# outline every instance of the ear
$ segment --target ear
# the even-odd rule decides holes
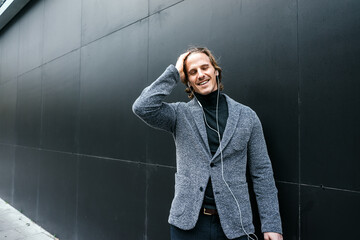
[[[219,76],[219,73],[217,69],[215,72],[216,77],[217,76]]]

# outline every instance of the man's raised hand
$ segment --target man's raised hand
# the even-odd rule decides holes
[[[185,78],[184,69],[183,71],[184,60],[189,54],[191,52],[186,52],[182,54],[181,54],[177,60],[176,64],[175,68],[176,67],[179,73],[181,81],[183,82]]]

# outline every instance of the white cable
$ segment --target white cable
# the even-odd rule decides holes
[[[219,86],[219,81],[217,76],[218,90],[217,96],[216,111],[216,118],[217,130],[214,129],[208,124],[205,113],[201,104],[194,94],[193,94],[195,97],[202,110],[205,123],[207,127],[216,133],[217,133],[219,142],[220,154],[221,159],[221,163],[222,179],[225,184],[227,187],[236,203],[237,207],[239,211],[239,214],[241,226],[245,234],[247,235],[248,239],[254,240],[258,240],[257,236],[255,234],[251,234],[255,236],[255,239],[250,236],[250,234],[248,234],[243,225],[242,216],[242,214],[239,203],[235,196],[230,187],[226,181],[224,177],[223,155],[222,152],[221,137],[219,128],[218,113],[219,97],[220,93]]]

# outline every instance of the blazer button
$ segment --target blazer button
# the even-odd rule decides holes
[[[216,164],[212,163],[211,162],[210,167],[214,167],[215,165]]]
[[[203,191],[203,187],[200,187],[200,191],[202,192]]]

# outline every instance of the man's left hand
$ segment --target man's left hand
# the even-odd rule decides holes
[[[264,234],[264,240],[283,240],[283,238],[281,234],[273,232],[267,232],[265,233]]]

